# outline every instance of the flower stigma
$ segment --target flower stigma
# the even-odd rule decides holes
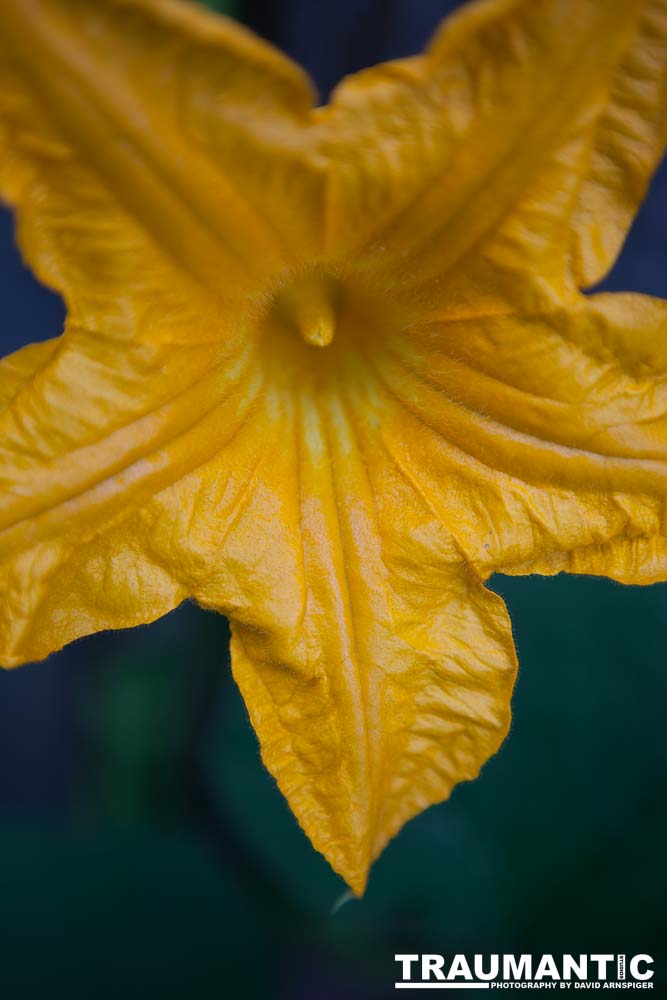
[[[276,297],[276,308],[282,320],[301,336],[302,340],[309,345],[321,348],[329,346],[333,340],[337,329],[340,291],[337,279],[331,275],[317,271],[312,271],[300,276]]]

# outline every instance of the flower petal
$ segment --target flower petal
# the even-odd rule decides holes
[[[238,26],[197,6],[163,0],[6,0],[0,12],[0,192],[20,209],[20,245],[40,278],[63,293],[80,323],[93,326],[91,312],[103,313],[98,322],[107,322],[105,305],[158,296],[183,274],[222,297],[235,297],[296,254],[305,254],[319,238],[319,178],[304,165],[301,138],[312,94],[304,75],[294,64]]]
[[[161,565],[149,550],[143,519],[150,497],[220,453],[246,422],[262,382],[251,346],[233,341],[193,344],[135,342],[123,345],[72,327],[61,339],[26,348],[0,363],[0,559],[0,661],[7,666],[42,657],[79,636],[103,628],[115,628],[154,619],[189,593],[178,568]]]
[[[660,0],[486,0],[468,4],[445,22],[424,56],[372,68],[344,81],[322,116],[329,126],[337,167],[333,174],[328,197],[328,241],[333,253],[355,252],[368,268],[384,267],[397,285],[414,284],[425,290],[432,287],[451,314],[470,312],[488,302],[516,299],[521,284],[532,281],[588,285],[600,279],[613,262],[663,149],[667,132],[667,2]]]
[[[483,578],[491,572],[556,572],[561,569],[608,575],[627,583],[667,579],[667,303],[637,295],[600,295],[565,306],[553,303],[534,317],[502,316],[416,327],[373,361],[379,378],[382,433],[388,446],[432,500],[433,506]],[[393,408],[398,401],[403,409],[399,417]]]
[[[277,650],[270,629],[233,624],[232,666],[261,745],[262,756],[311,841],[357,893],[362,893],[371,863],[404,822],[429,805],[444,800],[457,782],[472,778],[504,739],[509,723],[509,701],[516,668],[509,621],[502,601],[479,584],[440,525],[435,524],[416,490],[377,449],[360,414],[368,405],[363,389],[353,403],[345,403],[339,392],[304,400],[297,444],[300,478],[299,516],[306,601],[289,656]],[[288,533],[278,524],[275,535]]]

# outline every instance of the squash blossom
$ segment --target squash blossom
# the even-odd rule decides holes
[[[153,621],[189,597],[231,619],[233,669],[269,768],[314,847],[361,894],[371,862],[406,820],[475,775],[507,734],[516,662],[504,601],[483,586],[490,573],[595,574],[638,585],[667,579],[667,303],[639,294],[583,294],[610,270],[661,154],[667,131],[667,0],[476,0],[445,21],[423,55],[370,68],[341,82],[328,106],[318,106],[301,68],[235,23],[178,0],[4,0],[0,6],[0,186],[18,212],[18,244],[39,279],[64,296],[68,316],[63,336],[18,350],[0,364],[0,660],[7,667],[42,658],[81,635]]]

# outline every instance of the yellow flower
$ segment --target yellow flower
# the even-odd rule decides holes
[[[667,305],[636,294],[581,294],[610,268],[666,141],[667,0],[479,0],[446,21],[423,56],[372,68],[344,81],[326,107],[316,107],[301,69],[242,28],[194,6],[170,0],[3,0],[0,7],[0,185],[18,211],[19,246],[41,280],[62,293],[69,313],[63,337],[19,350],[0,365],[0,656],[6,667],[41,658],[82,634],[152,621],[188,597],[230,616],[234,673],[262,745],[262,756],[310,839],[359,894],[372,861],[406,820],[474,775],[507,733],[515,657],[506,607],[482,582],[492,573],[600,573],[629,584],[667,579]]]

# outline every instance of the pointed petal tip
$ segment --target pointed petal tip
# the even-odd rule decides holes
[[[342,875],[351,892],[356,899],[361,899],[364,895],[367,887],[370,870],[370,864],[367,868],[361,871],[351,872],[347,875]]]
[[[369,840],[365,837],[354,839],[350,837],[336,842],[324,842],[319,828],[311,826],[307,829],[298,815],[296,817],[302,830],[316,851],[321,855],[331,868],[345,883],[347,887],[340,899],[347,898],[346,893],[350,894],[350,898],[361,899],[365,894],[372,864],[381,851],[372,855],[369,850]]]
[[[348,887],[354,899],[362,899],[366,891],[368,884],[368,878],[370,871],[370,863],[366,869],[350,868],[342,871],[340,867],[331,866],[344,881]],[[328,857],[327,861],[331,862]]]

